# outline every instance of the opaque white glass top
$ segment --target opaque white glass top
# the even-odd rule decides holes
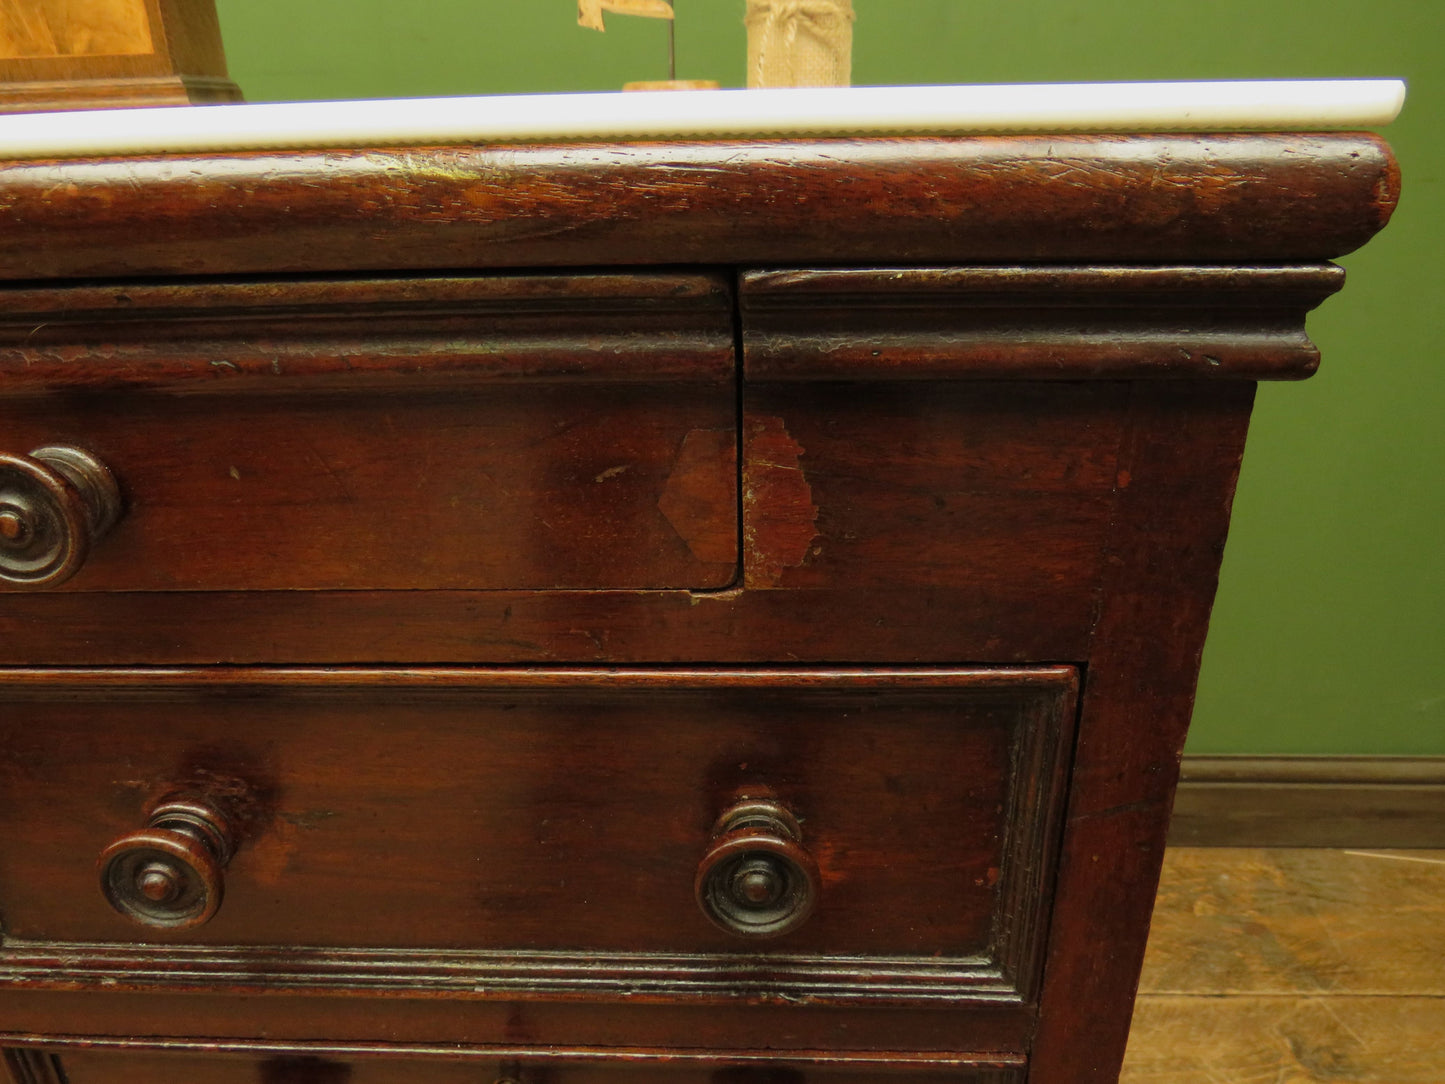
[[[215,105],[0,116],[0,158],[79,157],[234,150],[443,144],[862,135],[957,134],[1045,131],[1080,132],[1318,130],[1380,127],[1396,118],[1406,95],[1402,80],[1357,80],[925,86],[604,93]]]

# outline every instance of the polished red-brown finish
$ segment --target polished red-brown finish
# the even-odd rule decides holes
[[[0,613],[0,1047],[16,1083],[483,1080],[607,1084],[624,1074],[667,1084],[1110,1084],[1117,1076],[1255,381],[1308,377],[1319,360],[1303,318],[1342,283],[1326,260],[1366,241],[1394,207],[1399,175],[1381,141],[1351,134],[1044,136],[318,151],[18,164],[0,171],[0,389],[0,426],[14,451],[61,444],[86,450],[113,470],[126,512],[66,584],[7,592]],[[177,801],[190,811],[184,859],[223,821],[228,859],[190,868],[226,899],[201,925],[140,924],[113,911],[96,887],[96,854],[133,845]],[[148,851],[120,879],[141,908],[166,907],[189,874]]]
[[[1361,245],[1386,223],[1398,196],[1399,172],[1383,140],[1367,134],[1046,135],[945,138],[495,146],[265,152],[10,164],[0,174],[0,279],[355,272],[480,268],[704,265],[741,267],[843,265],[882,267],[954,263],[1290,263],[1335,258]]]
[[[1318,366],[1318,352],[1303,332],[1303,315],[1343,285],[1344,271],[1330,264],[1252,269],[1181,267],[1002,267],[755,271],[742,276],[739,294],[744,315],[746,375],[749,382],[950,380],[1290,379],[1308,377]],[[1027,327],[1020,327],[1020,309],[1028,309]]]
[[[1116,1080],[1124,1049],[1173,797],[1254,391],[1253,384],[1232,385],[1217,395],[1201,396],[1199,387],[1181,384],[1136,388],[1131,407],[1136,421],[1120,467],[1121,500],[1107,545],[1112,573],[1105,595],[1081,711],[1038,1038],[1034,1046],[1035,1076],[1042,1080],[1100,1084]],[[1071,948],[1090,940],[1107,945],[1112,967]],[[1086,1047],[1075,1038],[1085,1023],[1077,1016],[1081,1004],[1090,1005],[1087,1027],[1097,1042]]]
[[[495,995],[520,988],[603,997],[727,996],[750,990],[787,991],[796,1000],[1016,999],[1031,994],[1044,921],[1040,872],[1050,866],[1077,682],[1070,668],[1021,670],[479,671],[10,671],[0,683],[9,753],[70,795],[116,795],[104,802],[73,799],[63,823],[49,818],[49,803],[14,793],[0,816],[0,833],[49,843],[0,858],[8,934],[25,942],[175,941],[179,921],[132,930],[84,888],[92,876],[92,841],[113,835],[121,802],[109,759],[91,755],[82,739],[98,712],[127,734],[131,774],[182,783],[203,809],[218,777],[258,811],[226,875],[226,906],[184,937],[186,945],[327,947],[333,962],[293,968],[287,986],[332,994],[360,983],[371,990]],[[727,860],[716,848],[763,850],[781,833],[793,840],[769,849],[808,883],[799,924],[777,915],[766,946],[739,945],[735,929],[716,929],[693,901],[698,868]],[[358,978],[341,961],[349,949],[390,950],[409,976]],[[248,985],[243,955],[228,967],[222,953],[210,966],[186,954],[185,978]],[[75,948],[68,983],[101,983],[115,966]],[[766,829],[740,814],[738,795],[769,795],[777,806]],[[155,849],[149,838],[126,837],[107,851]],[[715,972],[720,954],[740,954],[723,978]],[[868,977],[872,957],[887,958],[887,976]],[[150,818],[160,828],[175,802],[164,800]]]
[[[335,283],[21,290],[0,297],[0,428],[11,441],[51,442],[80,435],[120,478],[131,513],[65,589],[87,591],[720,588],[734,581],[737,568],[735,394],[729,285],[712,275],[597,276]],[[78,557],[42,585],[57,585],[80,568]]]
[[[727,384],[735,380],[731,277],[718,273],[658,273],[643,274],[592,273],[306,280],[135,282],[64,287],[16,287],[0,290],[0,399],[71,393],[144,392],[168,396],[229,396],[241,393],[460,392],[530,384],[602,385]]]
[[[158,1054],[130,1050],[86,1049],[67,1054],[65,1062],[68,1084],[138,1084],[169,1079],[172,1073],[219,1084],[474,1084],[478,1081],[524,1084],[555,1080],[563,1084],[857,1084],[889,1084],[901,1070],[905,1079],[930,1084],[1021,1084],[1021,1066],[1012,1059],[986,1055],[933,1062],[900,1058],[888,1064],[877,1058],[856,1064],[816,1058],[798,1058],[778,1064],[755,1064],[702,1057],[651,1058],[625,1055],[608,1062],[586,1057],[508,1057],[487,1051],[441,1050],[427,1063],[388,1057],[385,1052],[353,1047],[278,1054],[238,1054],[200,1049]],[[30,1056],[34,1072],[16,1077],[21,1084],[52,1084],[57,1080],[39,1060],[50,1056],[17,1050],[16,1057]]]

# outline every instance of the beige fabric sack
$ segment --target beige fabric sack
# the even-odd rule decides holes
[[[748,35],[748,87],[823,86],[849,86],[851,81],[852,30],[854,18],[851,0],[748,0],[746,19]]]

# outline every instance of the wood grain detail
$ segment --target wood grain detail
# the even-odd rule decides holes
[[[1386,223],[1398,197],[1398,170],[1385,143],[1371,135],[1326,133],[1195,136],[1038,136],[333,150],[14,164],[0,174],[0,278],[119,277],[538,267],[725,265],[744,266],[1054,263],[1294,263],[1335,258],[1361,245]]]
[[[720,969],[718,954],[469,952],[432,950],[325,950],[39,942],[7,938],[0,949],[0,985],[167,993],[224,990],[233,995],[278,991],[308,996],[437,997],[473,1001],[586,996],[596,1002],[670,1000],[784,1000],[796,1004],[946,1004],[956,1007],[1011,1006],[1020,1002],[1016,979],[988,958],[937,960],[915,957],[748,956],[734,952]]]
[[[1123,1060],[1133,999],[1167,832],[1168,815],[1188,721],[1255,386],[1244,382],[1159,381],[1133,384],[1131,405],[1137,419],[1120,462],[1120,498],[1107,547],[1110,575],[1086,682],[1061,857],[1043,1000],[1031,1071],[1031,1084],[1114,1084]],[[1107,956],[1089,950],[1089,946],[1108,943]]]
[[[71,110],[162,107],[190,104],[240,102],[241,90],[229,78],[200,76],[120,76],[100,79],[76,79],[42,78],[21,82],[0,83],[0,114]],[[42,59],[15,62],[30,65],[53,66],[54,62]],[[54,70],[47,70],[46,76],[55,76]]]
[[[197,284],[0,292],[0,418],[9,440],[47,444],[55,434],[81,434],[81,446],[113,455],[131,513],[70,589],[85,591],[390,589],[719,589],[734,581],[738,560],[735,368],[730,285],[723,276],[664,274]]]
[[[1363,133],[1207,135],[1066,135],[278,151],[12,163],[0,176],[0,428],[18,451],[59,443],[87,449],[115,469],[127,514],[62,590],[15,592],[0,612],[0,882],[0,1047],[73,1057],[74,1084],[164,1080],[187,1058],[197,1084],[505,1080],[512,1084],[601,1084],[637,1074],[674,1084],[932,1079],[951,1084],[1115,1084],[1121,1063],[1255,380],[1307,376],[1317,360],[1302,317],[1340,282],[1329,261],[1369,240],[1396,206],[1400,174],[1384,142]],[[220,908],[185,934],[127,925],[98,892],[96,857],[177,791],[212,809],[219,793],[245,797]],[[786,811],[818,902],[798,927],[747,943],[708,922],[694,883],[722,811],[763,799]],[[1297,915],[1266,946],[1344,974],[1358,965]],[[138,88],[162,74],[121,56],[104,76]],[[129,882],[165,894],[167,870],[143,866]],[[44,1084],[68,1069],[42,1057],[21,1068]],[[1194,904],[1223,907],[1224,887],[1195,883]],[[1298,1066],[1360,1070],[1312,1049]]]
[[[895,381],[870,384],[865,395],[846,382],[775,383],[744,389],[744,525],[752,590],[735,591],[733,561],[705,566],[707,595],[657,591],[562,590],[569,583],[621,583],[661,587],[660,563],[721,554],[712,542],[736,534],[736,476],[720,466],[714,473],[716,537],[670,521],[684,507],[694,510],[702,456],[683,465],[686,493],[674,492],[689,433],[731,425],[737,407],[727,384],[606,385],[584,382],[503,383],[460,394],[136,395],[127,415],[117,415],[104,395],[13,400],[0,411],[16,434],[51,440],[58,431],[105,436],[111,462],[134,493],[150,492],[91,568],[62,592],[14,596],[0,612],[0,656],[14,663],[245,662],[627,663],[829,661],[1010,662],[1085,658],[1095,629],[1120,449],[1131,424],[1123,382]],[[400,565],[386,534],[394,492],[406,497],[415,528],[417,509],[466,528],[475,546],[419,552]],[[248,526],[253,542],[240,550],[210,544],[235,532],[232,502],[247,494],[276,515]],[[505,496],[548,465],[533,493],[534,515]],[[301,522],[345,527],[364,520],[368,530],[314,537],[298,533]],[[157,562],[161,542],[143,547],[141,525],[163,525],[173,557]],[[183,422],[188,441],[183,459],[153,428]],[[128,587],[125,596],[94,589],[103,571]],[[306,561],[278,564],[258,543],[263,540]],[[250,591],[221,591],[222,575],[247,577]],[[438,590],[465,577],[486,590]],[[377,591],[407,579],[426,591]],[[627,523],[654,548],[628,543]],[[399,441],[411,449],[409,458],[384,454]],[[414,420],[409,430],[394,426],[404,407]],[[606,523],[615,528],[610,545],[596,533]],[[213,424],[222,401],[229,425]]]
[[[115,789],[67,738],[102,705],[112,725],[132,735],[131,773],[153,789],[184,787],[201,796],[215,772],[248,781],[264,808],[227,871],[226,905],[185,939],[127,926],[90,898],[94,856],[128,803],[119,792],[100,808],[78,807],[50,832],[52,849],[76,857],[57,865],[24,848],[1,863],[7,934],[0,956],[0,986],[111,990],[258,990],[485,999],[582,995],[594,999],[786,999],[790,1002],[1012,1004],[1034,1000],[1076,684],[1071,668],[1024,670],[810,671],[9,671],[0,676],[2,698],[30,729],[4,732],[8,762],[35,765],[53,785],[77,794]],[[711,929],[692,899],[693,875],[725,796],[765,785],[798,812],[823,874],[819,912],[796,932],[759,947]],[[17,836],[43,831],[47,819],[17,781],[3,830]],[[428,907],[408,919],[401,905],[415,883],[428,885]],[[556,770],[538,778],[512,762],[542,750]],[[783,746],[756,729],[763,716],[790,720]],[[888,765],[865,766],[857,752],[887,742]],[[349,765],[328,784],[326,762],[345,743]],[[349,726],[359,704],[378,725],[369,737]],[[476,845],[487,855],[480,873],[456,858]],[[605,779],[633,779],[633,797],[608,793]],[[165,737],[144,737],[142,720],[164,721]],[[379,853],[393,854],[386,872],[363,873]],[[399,781],[431,780],[420,794]],[[379,825],[367,810],[389,810]]]
[[[731,283],[721,275],[656,273],[407,278],[298,282],[198,282],[0,291],[0,394],[9,399],[68,393],[146,392],[189,397],[263,392],[440,390],[523,384],[701,383],[734,386]]]
[[[869,384],[865,395],[851,382],[771,383],[746,388],[743,460],[745,563],[749,587],[815,591],[850,583],[855,589],[967,587],[975,599],[1010,597],[990,615],[1001,624],[1043,604],[1061,626],[1082,609],[1091,628],[1103,567],[1102,548],[1115,498],[1116,463],[1127,428],[1126,385],[1110,382],[1072,384],[900,381]]]
[[[46,593],[370,590],[558,590],[715,589],[732,583],[737,567],[737,495],[735,409],[730,385],[640,386],[542,383],[451,391],[232,397],[218,425],[217,402],[205,397],[135,396],[117,411],[114,397],[99,392],[52,401],[25,399],[0,402],[0,427],[19,450],[62,441],[84,449],[111,467],[127,511],[73,578]],[[685,538],[666,513],[687,436],[700,430],[715,432],[713,455],[681,464],[689,496]]]
[[[743,274],[740,287],[746,378],[751,382],[824,380],[1127,379],[1178,377],[1221,379],[1298,379],[1314,372],[1319,353],[1304,333],[1304,315],[1343,284],[1343,270],[1324,265],[1268,268],[1130,267],[1046,268],[920,268],[762,271]]]
[[[1140,988],[1140,995],[1223,996],[1435,997],[1445,1014],[1445,970],[1439,965],[1445,938],[1445,852],[1435,850],[1345,851],[1321,848],[1172,847],[1167,851]]]
[[[146,592],[10,594],[0,609],[0,659],[11,665],[271,663],[279,659],[300,664],[372,663],[408,657],[441,664],[772,664],[781,659],[799,663],[887,663],[901,657],[920,664],[946,664],[960,660],[1009,665],[1035,659],[1081,659],[1088,650],[1097,595],[1091,583],[1056,584],[1044,595],[1022,569],[1010,580],[931,587],[907,583],[814,588],[804,591],[437,591],[400,593],[389,591]]]
[[[149,53],[154,49],[145,0],[91,0],[80,13],[74,0],[0,0],[0,59],[46,56],[76,56]]]
[[[1025,1006],[988,1004],[967,1009],[918,1003],[905,1008],[862,1004],[793,1006],[776,1001],[591,1002],[585,997],[484,1000],[432,997],[287,995],[282,991],[241,998],[223,991],[157,993],[0,988],[0,1012],[8,1031],[0,1034],[0,1047],[60,1038],[161,1047],[169,1040],[218,1048],[255,1044],[259,1037],[275,1051],[316,1043],[319,1035],[332,1047],[386,1048],[421,1053],[452,1045],[513,1051],[584,1050],[594,1058],[623,1060],[638,1051],[669,1054],[717,1052],[721,1054],[853,1058],[888,1060],[901,1051],[933,1061],[976,1050],[1009,1065],[1029,1048],[1033,1016]],[[157,1020],[165,1021],[166,1034],[157,1035]]]
[[[1445,1072],[1438,1039],[1445,1024],[1445,1008],[1437,998],[1400,997],[1390,999],[1302,996],[1209,998],[1154,996],[1142,997],[1135,1014],[1135,1028],[1156,1044],[1153,1051],[1129,1056],[1118,1084],[1216,1084],[1220,1081],[1288,1081],[1292,1084],[1438,1084]]]
[[[1445,1077],[1445,1050],[1437,1039],[1445,1022],[1445,981],[1439,963],[1445,940],[1445,850],[1368,851],[1171,847],[1166,855],[1122,1082],[1128,1084],[1209,1084],[1221,1080],[1287,1080],[1301,1084],[1432,1084]],[[1309,774],[1340,773],[1341,766],[1314,765]]]

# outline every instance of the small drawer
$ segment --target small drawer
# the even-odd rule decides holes
[[[231,670],[225,671],[0,671],[0,769],[7,797],[0,811],[1,974],[7,982],[376,993],[615,998],[777,998],[822,1002],[1029,1002],[1037,982],[1075,706],[1076,672],[1058,667],[1014,670],[738,671]]]
[[[736,392],[730,288],[718,277],[679,274],[204,284],[0,292],[0,585],[11,589],[128,592],[289,590],[706,589],[729,585],[738,566]]]

